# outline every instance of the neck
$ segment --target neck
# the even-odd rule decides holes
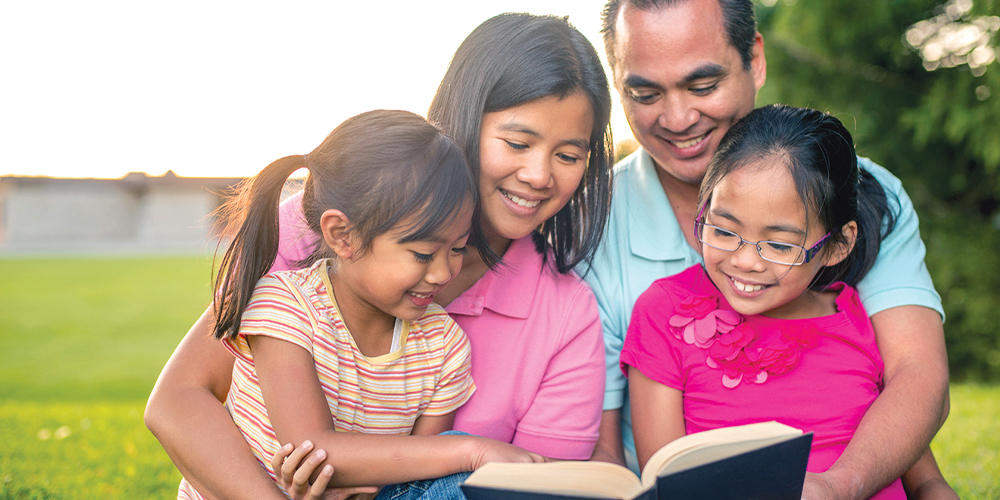
[[[697,214],[697,206],[700,184],[691,184],[680,180],[666,172],[663,168],[656,166],[656,172],[661,186],[665,193],[684,236],[690,246],[697,249],[699,245],[694,236],[694,219]]]
[[[328,270],[331,287],[330,292],[336,304],[342,320],[361,353],[369,357],[379,356],[389,352],[391,344],[395,318],[383,311],[358,299],[343,280],[338,278],[338,273]]]

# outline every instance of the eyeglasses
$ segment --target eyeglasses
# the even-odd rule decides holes
[[[765,240],[755,242],[744,239],[735,232],[707,223],[702,220],[695,220],[695,235],[700,242],[710,247],[725,251],[734,252],[740,249],[745,243],[755,245],[760,258],[773,263],[787,265],[799,265],[807,263],[816,256],[833,232],[828,233],[810,248],[790,243]]]

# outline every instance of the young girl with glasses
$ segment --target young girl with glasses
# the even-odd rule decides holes
[[[705,263],[654,283],[636,303],[621,358],[621,368],[627,374],[637,454],[640,468],[658,448],[681,436],[714,428],[774,420],[815,434],[807,470],[811,473],[825,472],[849,445],[855,429],[882,388],[883,364],[870,320],[853,286],[871,269],[883,238],[894,226],[886,195],[872,176],[858,167],[851,135],[836,118],[815,110],[773,105],[754,110],[727,133],[709,167],[699,195],[700,210],[694,227]],[[877,498],[906,498],[899,479],[877,494]]]
[[[382,485],[437,477],[470,470],[487,461],[539,461],[543,458],[512,445],[483,437],[438,434],[451,430],[456,410],[473,395],[469,343],[461,328],[433,300],[461,269],[478,201],[478,186],[460,147],[432,124],[410,112],[380,110],[361,114],[342,123],[312,153],[277,159],[240,188],[239,194],[222,209],[234,237],[222,261],[216,285],[214,337],[223,340],[236,359],[226,407],[260,464],[269,466],[284,442],[300,442],[307,437],[338,458],[338,481],[345,486]],[[269,273],[279,247],[279,199],[286,178],[301,167],[310,171],[300,199],[304,222],[317,242],[300,270]],[[178,498],[202,498],[191,484],[183,480]],[[267,472],[275,478],[274,465]]]

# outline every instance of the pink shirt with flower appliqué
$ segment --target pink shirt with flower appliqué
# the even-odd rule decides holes
[[[808,468],[809,472],[825,472],[843,452],[863,417],[882,389],[883,363],[869,318],[853,288],[841,283],[835,283],[837,314],[818,318],[787,320],[756,315],[745,317],[735,313],[698,264],[681,273],[655,282],[636,302],[621,357],[623,372],[631,365],[651,379],[682,392],[686,432],[690,434],[716,428],[773,420],[814,433]],[[873,498],[886,499],[905,499],[905,493],[898,479]]]

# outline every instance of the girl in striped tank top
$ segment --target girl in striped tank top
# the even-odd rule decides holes
[[[476,390],[470,374],[469,345],[464,333],[432,299],[459,272],[472,230],[478,204],[477,183],[459,147],[423,118],[408,112],[378,110],[358,115],[342,123],[312,153],[280,158],[241,186],[237,195],[221,208],[232,241],[222,260],[216,282],[214,333],[236,357],[226,406],[260,464],[275,478],[272,462],[282,443],[300,443],[307,439],[328,454],[319,474],[333,475],[329,484],[374,494],[376,489],[363,486],[402,483],[473,470],[487,461],[543,461],[542,457],[509,444],[470,435],[438,435],[451,429],[455,412]],[[302,197],[304,224],[320,242],[301,270],[266,274],[275,259],[279,241],[278,206],[285,179],[300,168],[309,169]],[[178,498],[203,498],[185,479]]]

